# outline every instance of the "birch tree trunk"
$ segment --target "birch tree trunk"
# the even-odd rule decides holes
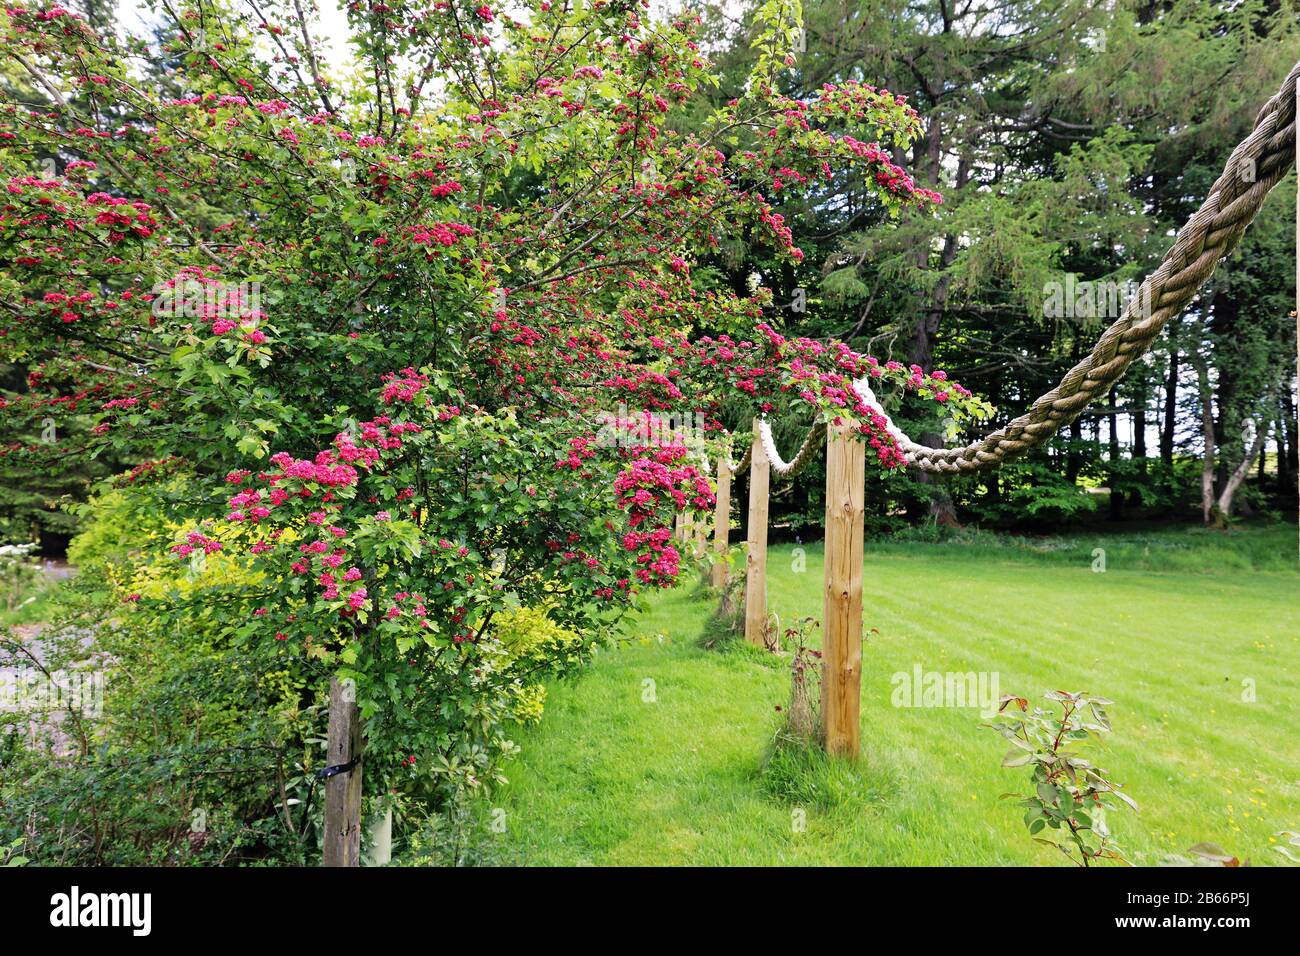
[[[1242,483],[1256,457],[1261,454],[1269,434],[1271,423],[1267,417],[1261,417],[1256,423],[1256,434],[1253,442],[1243,459],[1229,477],[1220,494],[1217,502],[1218,522],[1223,523],[1231,515],[1234,495]]]

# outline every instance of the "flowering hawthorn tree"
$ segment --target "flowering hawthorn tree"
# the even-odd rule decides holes
[[[751,414],[802,404],[813,418],[854,423],[884,471],[904,464],[881,420],[847,385],[859,375],[936,402],[958,423],[984,408],[957,384],[829,344],[786,338],[764,321],[767,290],[740,297],[695,282],[692,265],[742,231],[795,261],[803,256],[777,205],[786,192],[812,190],[846,165],[863,171],[883,209],[923,212],[941,200],[889,160],[889,148],[918,134],[918,116],[901,98],[869,85],[827,86],[805,102],[775,92],[799,16],[797,4],[775,0],[761,10],[755,70],[746,92],[686,133],[685,108],[713,81],[690,12],[651,21],[644,2],[531,2],[519,13],[459,0],[358,2],[347,7],[356,67],[342,81],[330,75],[300,0],[161,0],[158,44],[103,35],[57,4],[12,4],[0,20],[21,93],[0,107],[0,158],[6,191],[0,211],[0,350],[29,370],[27,392],[3,396],[9,456],[114,454],[142,463],[129,486],[184,525],[169,551],[198,577],[214,552],[246,564],[246,583],[213,585],[201,612],[270,669],[312,661],[355,681],[368,735],[367,768],[381,786],[471,785],[489,777],[507,743],[501,724],[527,677],[494,633],[493,619],[519,606],[537,607],[583,636],[578,646],[541,653],[527,672],[575,666],[640,589],[672,583],[682,564],[670,535],[676,513],[713,506],[706,462],[682,440],[642,440],[644,416],[702,415],[706,450],[718,455]],[[95,416],[86,438],[50,447],[20,439],[31,421],[62,409]],[[185,619],[196,605],[125,593],[132,612]],[[163,473],[188,477],[184,501],[150,478]],[[637,412],[623,421],[600,413],[625,405]]]

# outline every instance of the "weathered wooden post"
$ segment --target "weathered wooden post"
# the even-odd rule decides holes
[[[828,427],[825,524],[823,685],[822,700],[824,742],[828,754],[856,759],[859,751],[861,653],[862,649],[865,445],[854,438],[852,428],[833,424]]]
[[[769,476],[769,462],[759,431],[759,420],[755,418],[749,482],[748,530],[746,564],[745,633],[746,640],[758,646],[765,646],[768,621],[766,591],[767,540]]]
[[[362,774],[360,759],[363,747],[362,728],[355,700],[355,688],[351,681],[341,682],[336,678],[331,680],[327,751],[327,776],[325,784],[325,814],[323,844],[323,866],[354,867],[360,865]]]
[[[675,519],[674,536],[675,541],[683,544],[686,540],[686,516],[685,512],[678,512]]]
[[[713,543],[714,557],[712,568],[712,585],[716,588],[726,588],[728,577],[727,556],[729,545],[731,475],[730,448],[718,455],[717,477]]]

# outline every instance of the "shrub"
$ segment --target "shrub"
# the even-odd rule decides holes
[[[160,489],[119,488],[97,496],[85,511],[86,527],[70,548],[82,570],[48,629],[52,666],[107,659],[112,662],[101,719],[71,715],[36,738],[12,728],[3,764],[8,787],[0,817],[0,836],[21,834],[36,862],[167,864],[313,860],[319,841],[323,796],[315,774],[324,765],[327,672],[320,651],[292,656],[250,641],[269,611],[235,622],[221,609],[259,604],[265,576],[244,557],[217,551],[178,564],[168,551],[179,525],[144,504],[159,494],[183,496],[185,479],[173,475]],[[555,621],[549,608],[518,605],[495,613],[471,654],[444,654],[426,674],[430,696],[439,706],[428,727],[436,746],[408,796],[419,813],[459,820],[451,807],[503,780],[500,762],[515,751],[509,728],[540,719],[546,695],[543,680],[571,674],[588,659],[594,639]],[[47,759],[57,740],[74,742],[57,761]],[[215,521],[205,529],[212,535],[229,533],[228,525]]]
[[[134,556],[143,555],[164,542],[169,544],[172,537],[182,526],[182,519],[173,516],[176,504],[168,505],[167,500],[180,501],[193,491],[192,474],[173,473],[163,481],[153,483],[148,494],[138,493],[124,475],[114,483],[102,485],[85,503],[70,506],[80,517],[81,530],[69,543],[67,554],[68,562],[84,571],[96,571],[111,563],[126,567]]]
[[[809,644],[811,633],[821,625],[815,618],[806,617],[784,631],[784,641],[791,655],[791,694],[780,733],[804,745],[811,745],[820,738],[821,728],[820,714],[822,675],[821,653]]]
[[[1045,460],[1031,458],[1021,461],[1014,461],[999,469],[994,479],[987,476],[959,479],[957,483],[960,489],[966,492],[966,511],[979,522],[1023,526],[1055,526],[1089,515],[1096,510],[1099,498],[1055,470]],[[1000,493],[995,499],[974,493],[978,486],[991,480],[998,481]]]
[[[176,865],[258,861],[307,862],[314,851],[321,807],[311,771],[321,764],[325,709],[307,690],[307,673],[261,667],[231,642],[230,635],[209,616],[194,615],[183,630],[167,619],[121,614],[109,602],[117,591],[102,568],[83,572],[62,590],[41,640],[47,668],[94,667],[104,673],[102,714],[10,714],[0,765],[0,839],[23,838],[27,856],[41,865]]]
[[[1047,710],[1030,706],[1025,697],[1003,696],[998,716],[989,725],[1013,745],[1002,761],[1004,767],[1030,766],[1030,795],[1004,794],[1004,798],[1017,799],[1026,810],[1024,821],[1029,833],[1038,842],[1057,848],[1077,865],[1085,868],[1104,858],[1125,862],[1103,818],[1112,795],[1136,810],[1136,804],[1106,777],[1107,772],[1080,755],[1077,748],[1111,729],[1104,707],[1112,702],[1085,694],[1054,691],[1044,696],[1054,704]],[[1054,712],[1059,704],[1060,716]]]

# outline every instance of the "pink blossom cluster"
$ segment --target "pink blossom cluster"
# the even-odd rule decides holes
[[[304,483],[314,483],[330,487],[342,487],[354,485],[358,477],[356,469],[346,464],[337,462],[335,452],[324,450],[317,454],[314,460],[296,459],[284,451],[271,456],[271,462],[281,469],[283,478],[291,478]]]
[[[151,207],[146,203],[113,196],[102,192],[92,194],[85,199],[88,206],[105,207],[97,216],[95,220],[96,224],[109,227],[109,241],[116,243],[123,242],[131,233],[140,238],[146,238],[152,234],[157,222],[149,213]]]
[[[206,555],[221,551],[223,547],[221,542],[196,531],[188,533],[185,543],[174,545],[171,550],[181,557],[188,557],[196,551],[201,549]]]
[[[417,245],[426,246],[432,245],[453,246],[462,238],[473,234],[474,230],[469,226],[452,222],[407,227],[412,242]]]
[[[381,392],[381,401],[388,406],[396,402],[412,403],[419,392],[428,385],[428,376],[417,373],[414,369],[408,367],[397,373],[387,373],[383,378],[385,384]]]
[[[714,504],[714,493],[707,478],[692,465],[680,463],[685,454],[684,447],[677,445],[663,447],[630,460],[615,479],[614,488],[620,507],[627,512],[629,529],[622,537],[622,544],[627,551],[636,553],[636,577],[645,585],[667,586],[675,580],[678,573],[680,556],[671,542],[671,522],[677,513],[688,509],[705,510]]]
[[[336,489],[357,485],[361,470],[379,469],[386,454],[402,449],[403,436],[421,431],[421,425],[380,417],[359,424],[356,434],[341,432],[335,437],[331,448],[321,450],[311,459],[299,459],[286,452],[278,452],[269,459],[279,471],[257,475],[255,484],[248,470],[229,471],[225,481],[240,488],[229,498],[227,520],[252,526],[274,516],[281,526],[269,535],[253,542],[248,552],[255,554],[273,552],[286,527],[298,524],[302,532],[311,531],[288,556],[290,573],[314,579],[320,600],[341,603],[337,610],[341,616],[350,616],[370,605],[372,594],[363,586],[344,591],[342,586],[361,581],[364,575],[359,567],[349,564],[348,530],[330,519],[342,506],[335,498]],[[275,510],[296,500],[313,503],[307,514],[289,508],[277,516]],[[373,515],[375,521],[392,521],[392,513],[380,510]],[[200,543],[191,538],[189,545],[178,546],[177,553],[186,554]],[[403,488],[397,495],[399,501],[411,498],[415,489]],[[389,386],[400,382],[400,376],[384,376]]]

